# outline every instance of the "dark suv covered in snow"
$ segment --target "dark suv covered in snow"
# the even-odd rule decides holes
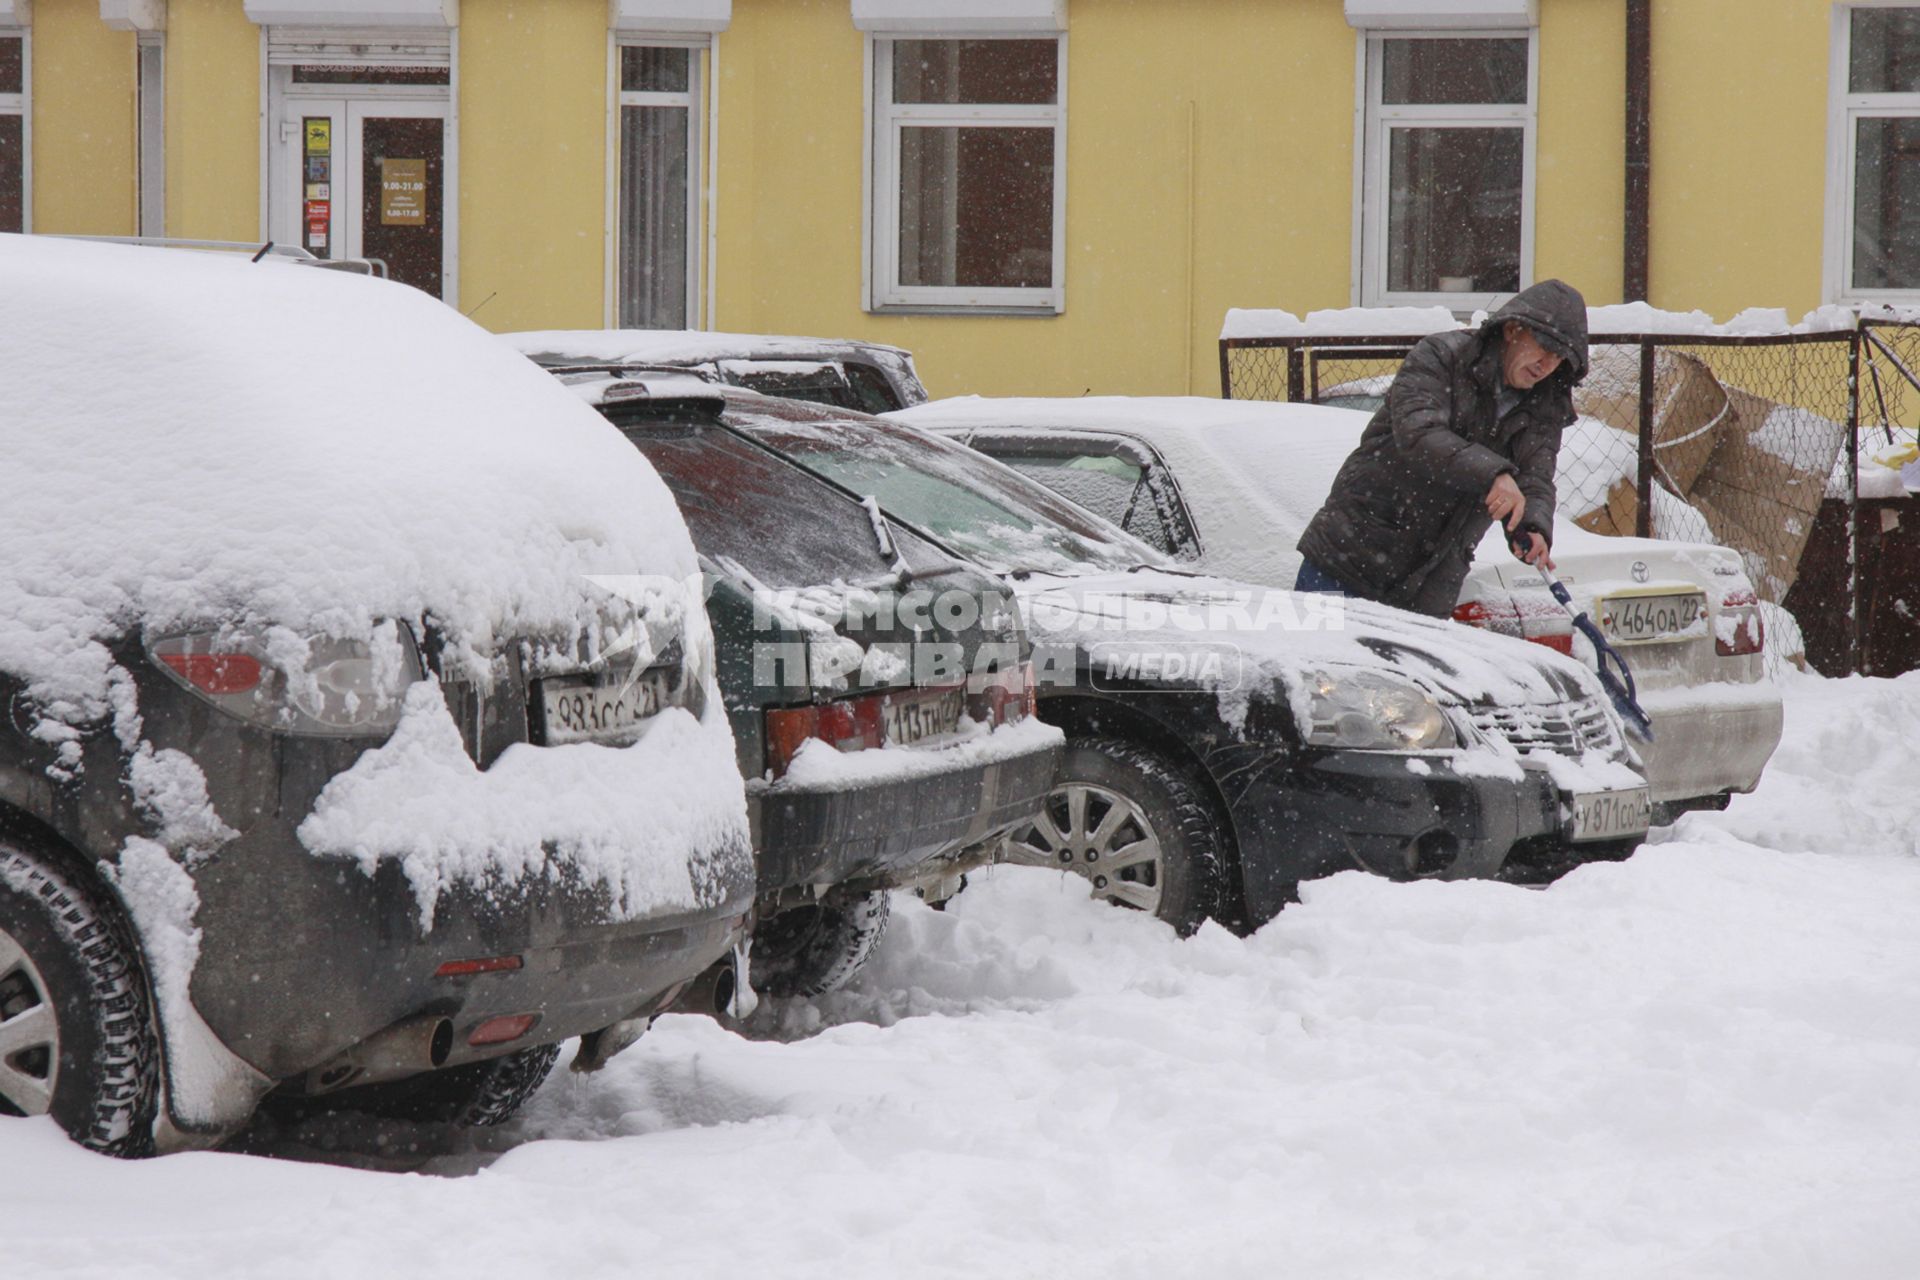
[[[210,1144],[236,1132],[264,1097],[485,1124],[503,1119],[547,1074],[564,1040],[582,1036],[581,1067],[603,1062],[738,940],[754,898],[747,824],[686,530],[658,478],[605,423],[457,314],[417,291],[373,280],[165,250],[0,237],[9,304],[0,326],[0,465],[10,484],[0,515],[0,1115],[50,1115],[82,1144],[123,1155]],[[285,379],[293,367],[353,369],[326,387]]]
[[[757,986],[776,995],[815,995],[842,984],[870,954],[887,920],[889,890],[910,889],[936,902],[956,891],[962,874],[999,856],[1009,834],[1030,824],[1052,786],[1061,743],[1058,731],[1033,718],[1031,647],[1012,596],[998,580],[757,442],[754,423],[803,421],[807,406],[672,375],[636,379],[582,372],[561,379],[616,424],[651,462],[677,498],[706,570],[722,693],[733,727],[758,861],[758,917],[749,969]]]
[[[895,422],[835,409],[801,406],[744,423],[759,442],[877,504],[898,523],[1008,576],[1035,640],[1039,715],[1068,734],[1060,775],[1044,811],[1011,851],[1013,859],[1079,872],[1100,897],[1156,914],[1184,931],[1209,918],[1240,928],[1258,927],[1293,899],[1300,881],[1357,868],[1401,879],[1496,876],[1513,863],[1555,865],[1571,846],[1617,854],[1648,830],[1649,792],[1619,720],[1590,671],[1540,646],[1359,601],[1306,596],[1188,572],[1118,528],[983,454]]]

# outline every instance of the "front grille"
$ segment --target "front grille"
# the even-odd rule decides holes
[[[1476,708],[1471,712],[1473,723],[1483,734],[1509,742],[1521,755],[1543,751],[1576,757],[1594,750],[1611,755],[1618,749],[1619,741],[1603,699],[1593,698],[1541,706],[1491,706]]]

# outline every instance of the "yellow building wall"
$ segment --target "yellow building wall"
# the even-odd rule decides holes
[[[127,235],[137,231],[135,98],[136,58],[134,34],[110,30],[101,22],[97,0],[36,0],[31,37],[32,113],[32,230],[41,233]]]
[[[733,27],[722,38],[717,328],[859,336],[909,347],[933,393],[1217,393],[1219,327],[1229,307],[1279,307],[1299,312],[1351,304],[1358,37],[1337,0],[1071,0],[1068,35],[1066,312],[1056,317],[870,315],[860,307],[859,285],[863,256],[863,43],[842,0],[736,0]],[[1597,302],[1618,301],[1622,263],[1624,20],[1621,0],[1542,0],[1534,274],[1570,278]]]
[[[1260,3],[1255,0],[1073,0],[1067,70],[1066,311],[1051,317],[869,315],[860,306],[863,234],[864,43],[843,0],[736,0],[733,27],[721,39],[718,327],[860,336],[911,348],[933,393],[1218,393],[1216,337],[1225,308],[1236,305],[1343,306],[1348,296],[1354,43],[1338,3]]]
[[[459,305],[492,330],[598,327],[604,323],[607,238],[609,11],[605,0],[462,0],[459,40]]]
[[[1656,0],[1653,19],[1653,132],[1651,290],[1654,305],[1680,310],[1699,308],[1723,320],[1749,306],[1785,307],[1794,319],[1821,301],[1831,7],[1815,0]]]
[[[261,102],[261,29],[246,18],[239,0],[169,0],[165,61],[166,228],[170,237],[246,241],[263,237],[260,188]]]
[[[1581,290],[1591,306],[1622,301],[1624,259],[1626,22],[1624,0],[1542,0],[1538,44],[1534,279],[1562,278]]]

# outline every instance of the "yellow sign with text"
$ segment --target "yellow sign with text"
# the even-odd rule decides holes
[[[305,134],[305,154],[310,155],[326,155],[330,153],[330,142],[331,120],[325,117],[309,117],[304,120]]]

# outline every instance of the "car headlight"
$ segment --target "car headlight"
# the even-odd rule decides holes
[[[1311,721],[1306,737],[1312,745],[1350,749],[1407,751],[1449,748],[1459,745],[1452,724],[1433,698],[1414,682],[1375,670],[1311,671],[1307,676]]]
[[[370,640],[299,636],[279,627],[266,632],[229,628],[175,634],[147,644],[150,659],[175,682],[227,714],[274,731],[323,736],[373,736],[388,733],[399,723],[405,689],[425,676],[412,632],[389,622],[376,627]]]

